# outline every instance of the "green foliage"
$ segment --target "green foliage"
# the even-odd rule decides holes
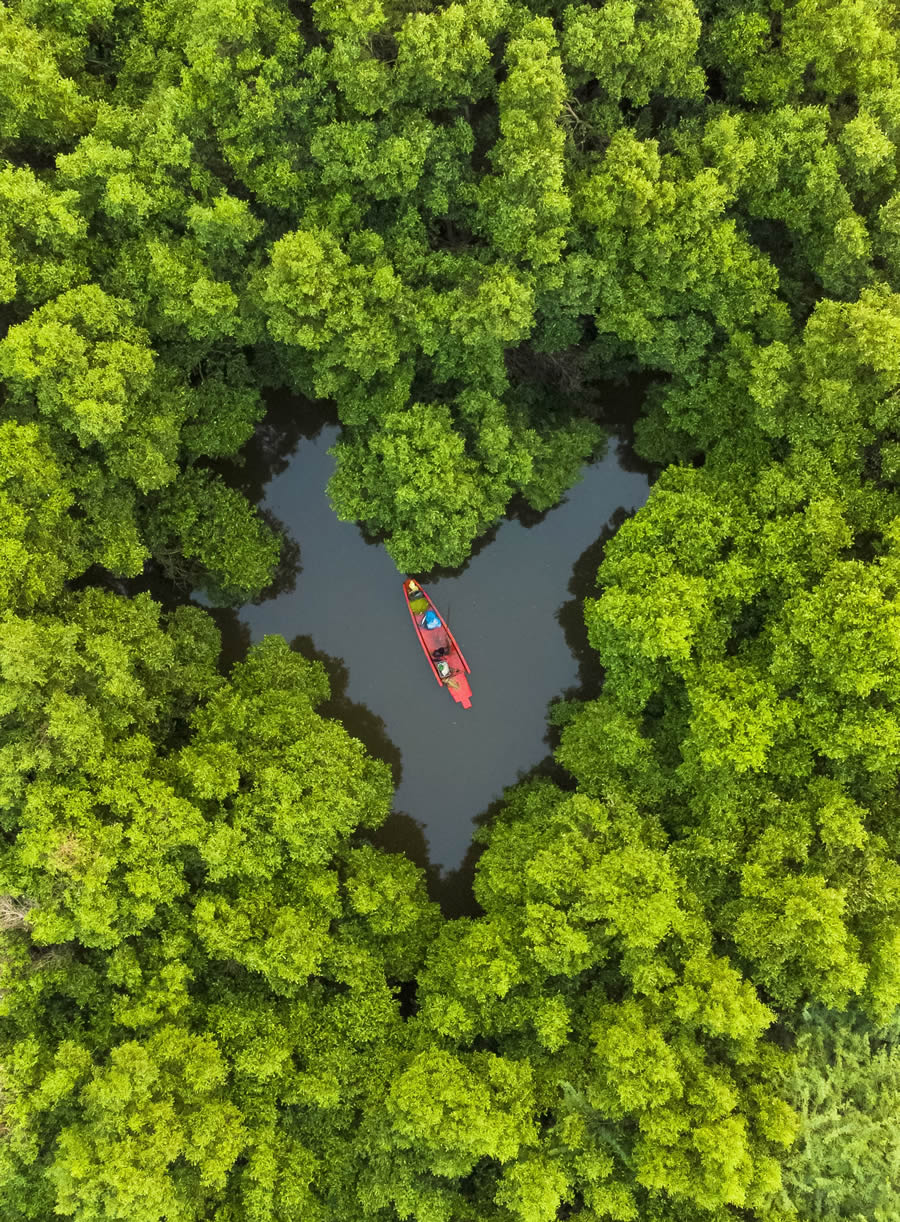
[[[462,99],[472,103],[492,93],[494,83],[490,65],[492,41],[497,38],[509,18],[510,6],[503,0],[468,0],[431,11],[409,12],[396,34],[397,46],[395,77],[398,98],[429,108],[452,104]]]
[[[3,881],[7,893],[24,894],[37,906],[30,919],[37,937],[48,943],[77,937],[87,945],[110,945],[150,921],[160,900],[184,890],[175,861],[197,832],[197,818],[166,786],[148,774],[153,731],[166,726],[196,696],[215,686],[216,631],[201,613],[182,608],[164,629],[159,626],[159,608],[145,596],[124,604],[113,596],[93,591],[60,604],[62,616],[6,617],[0,630],[3,684],[2,779],[0,806],[7,831],[18,830],[4,850]]]
[[[55,190],[26,167],[6,165],[0,171],[0,282],[3,301],[29,305],[41,305],[87,278],[86,247],[87,225],[77,209],[76,192]]]
[[[281,1222],[520,1222],[893,1217],[895,1069],[893,1018],[900,1000],[898,786],[900,206],[896,10],[880,0],[565,3],[465,0],[442,4],[17,0],[0,6],[0,898],[0,1212],[14,1222],[47,1218]],[[516,496],[540,511],[554,505],[602,443],[600,378],[636,371],[656,378],[637,434],[643,452],[665,466],[648,504],[609,542],[585,622],[606,677],[595,698],[556,712],[571,792],[543,783],[512,790],[486,840],[475,883],[481,917],[440,923],[411,862],[376,850],[367,838],[391,809],[388,770],[316,708],[328,695],[323,671],[269,637],[225,677],[210,617],[96,589],[155,564],[167,578],[223,604],[262,594],[279,562],[281,541],[223,474],[264,413],[263,384],[334,400],[342,428],[330,493],[336,512],[380,536],[400,567],[457,566]]]
[[[893,525],[861,497],[841,496],[840,486],[820,478],[814,494],[800,464],[764,467],[749,488],[731,471],[672,471],[661,479],[644,514],[621,529],[602,566],[603,596],[586,608],[589,632],[608,669],[604,693],[565,729],[560,758],[592,792],[640,793],[683,845],[686,871],[715,910],[717,927],[754,966],[755,977],[785,1006],[811,995],[838,1006],[867,985],[875,1013],[889,1012],[899,1001],[892,971],[885,974],[885,954],[897,916],[896,844],[887,810],[897,781],[893,628]],[[856,539],[877,528],[885,552],[869,566],[849,554]]]
[[[671,0],[658,4],[636,4],[623,0],[614,0],[598,9],[584,4],[568,5],[563,11],[564,55],[574,81],[578,84],[593,82],[615,100],[626,99],[635,106],[646,105],[654,95],[691,99],[701,96],[706,86],[703,72],[696,62],[701,25],[695,6],[682,0]]]
[[[847,93],[861,98],[881,94],[893,84],[890,63],[897,43],[891,11],[878,0],[864,6],[849,0],[810,0],[788,7],[778,38],[771,22],[776,6],[764,4],[750,8],[739,3],[724,3],[713,16],[706,53],[709,61],[722,69],[728,96],[751,103],[803,103],[815,97],[832,104]]]
[[[779,1186],[777,1149],[792,1140],[793,1114],[763,1082],[779,1061],[760,1038],[772,1018],[748,981],[714,950],[713,934],[657,824],[622,803],[610,807],[543,783],[519,789],[493,829],[477,871],[476,894],[486,916],[445,926],[422,974],[422,1023],[468,1046],[488,1037],[499,1051],[528,1061],[535,1075],[535,1106],[544,1121],[540,1132],[484,1191],[520,1218],[554,1218],[559,1202],[580,1200],[600,1215],[636,1219],[659,1194],[711,1210],[727,1205],[762,1206]]]
[[[0,537],[0,611],[32,608],[59,594],[66,578],[79,571],[77,538],[74,524],[68,512],[75,501],[72,490],[66,483],[40,427],[6,422],[0,425],[0,519],[3,523],[3,533]]]
[[[273,249],[271,265],[266,277],[266,301],[269,313],[269,328],[275,339],[314,355],[312,391],[323,397],[338,394],[349,382],[365,384],[380,375],[392,384],[403,372],[397,370],[408,308],[404,309],[404,291],[384,253],[384,243],[375,232],[356,234],[347,253],[328,231],[297,231],[281,239]]]
[[[147,534],[153,554],[171,576],[184,584],[200,584],[218,601],[229,602],[259,594],[268,584],[281,552],[282,542],[250,506],[244,496],[204,470],[195,468],[185,473],[159,497],[149,518]]]
[[[303,1186],[277,1182],[328,1159],[335,1141],[351,1150],[360,1107],[381,1094],[405,1038],[392,986],[414,974],[435,924],[416,868],[349,839],[354,829],[380,824],[391,805],[388,769],[313,707],[329,695],[323,670],[267,637],[225,681],[216,672],[217,635],[203,611],[182,608],[165,622],[153,602],[90,592],[61,605],[65,618],[6,619],[0,639],[4,849],[1,871],[7,902],[0,1037],[4,1047],[6,1134],[2,1183],[6,1217],[33,1217],[29,1202],[78,1217],[200,1218],[226,1202],[240,1216],[277,1217]],[[330,1193],[353,1192],[318,1178],[316,1212]],[[282,1162],[278,1176],[261,1169]]]
[[[2,5],[0,11],[0,147],[10,152],[36,145],[45,149],[67,143],[85,132],[93,115],[94,107],[65,69],[72,50],[70,43],[51,29],[40,29],[40,22],[32,25],[10,6]]]
[[[32,313],[28,320],[11,329],[0,346],[0,374],[8,385],[11,402],[23,417],[47,418],[66,441],[73,440],[82,451],[96,446],[103,454],[113,478],[135,484],[143,492],[161,487],[174,477],[180,403],[176,396],[162,394],[154,385],[155,362],[146,334],[132,324],[129,303],[109,296],[92,284],[69,292]]]
[[[145,1042],[125,1041],[112,1050],[107,1068],[94,1070],[79,1092],[85,1119],[62,1128],[58,1141],[58,1153],[50,1178],[56,1190],[56,1211],[85,1218],[129,1217],[144,1222],[161,1217],[197,1217],[197,1194],[224,1186],[226,1174],[247,1141],[237,1108],[222,1095],[227,1069],[213,1040],[163,1026]],[[160,1167],[183,1160],[191,1167],[187,1175],[160,1178]]]
[[[8,387],[7,409],[22,419],[47,422],[54,445],[85,508],[90,557],[128,575],[138,572],[149,549],[165,563],[174,546],[186,559],[200,562],[215,587],[234,594],[259,592],[268,582],[280,551],[278,542],[241,495],[199,471],[188,471],[177,480],[180,430],[187,422],[187,440],[194,454],[231,452],[249,433],[259,409],[259,397],[243,385],[239,365],[231,382],[220,376],[209,379],[194,395],[168,370],[159,368],[145,332],[134,324],[128,303],[104,293],[98,286],[88,285],[68,292],[34,312],[27,321],[12,327],[0,345],[0,372]],[[142,495],[166,488],[165,494],[148,504],[149,516],[141,513]]]
[[[769,262],[749,243],[726,212],[734,197],[732,185],[712,167],[692,168],[662,156],[656,141],[641,141],[627,128],[613,135],[601,165],[580,178],[575,204],[585,246],[570,259],[572,304],[594,312],[602,346],[606,351],[635,350],[642,363],[681,373],[692,370],[717,338],[741,327],[777,328],[782,317],[775,296],[777,277]]]
[[[894,1218],[899,1187],[896,1114],[900,1101],[900,1055],[896,1017],[885,1029],[873,1030],[857,1014],[835,1014],[818,1008],[803,1013],[795,1028],[796,1042],[792,1067],[787,1079],[788,1095],[801,1118],[798,1139],[785,1162],[784,1179],[787,1197],[801,1217],[819,1220],[863,1217],[881,1222]]]
[[[478,202],[478,226],[500,256],[521,260],[534,267],[545,284],[559,281],[545,269],[559,261],[571,207],[564,188],[563,133],[559,123],[566,87],[551,21],[542,17],[525,26],[518,37],[511,40],[506,51],[507,74],[498,91],[500,136],[490,156],[497,175],[484,180]]]
[[[328,488],[339,516],[349,520],[361,518],[374,530],[391,527],[390,552],[398,567],[414,569],[424,540],[434,561],[451,567],[465,560],[472,540],[501,513],[508,493],[508,484],[493,485],[489,479],[480,482],[477,464],[466,455],[462,438],[453,431],[449,409],[439,404],[418,404],[411,410],[393,413],[384,419],[368,444],[341,445],[338,450],[338,468]]]

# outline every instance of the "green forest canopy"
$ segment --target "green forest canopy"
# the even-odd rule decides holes
[[[900,822],[900,17],[888,0],[423,1],[337,0],[13,0],[0,6],[0,986],[0,1214],[11,1222],[317,1222],[790,1222],[894,1222],[900,1215]],[[323,670],[269,637],[225,676],[210,615],[112,592],[148,565],[224,604],[260,594],[278,568],[284,542],[221,472],[263,418],[267,388],[334,400],[342,427],[330,493],[337,514],[381,536],[399,568],[456,565],[516,496],[538,510],[554,505],[602,440],[603,381],[637,374],[650,385],[637,442],[662,472],[647,504],[610,542],[584,617],[606,679],[589,701],[554,706],[567,784],[520,784],[484,836],[475,918],[442,919],[413,864],[370,841],[391,807],[390,770],[318,709],[329,693]]]

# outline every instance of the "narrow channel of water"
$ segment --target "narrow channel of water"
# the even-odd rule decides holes
[[[613,440],[605,457],[585,468],[584,478],[556,508],[526,526],[526,518],[505,520],[458,574],[433,576],[425,585],[449,623],[472,668],[473,708],[462,711],[436,683],[416,641],[404,603],[400,575],[383,547],[366,541],[357,525],[338,522],[324,492],[335,461],[327,452],[337,437],[337,428],[326,424],[315,436],[299,438],[292,454],[283,454],[264,490],[263,504],[299,545],[299,567],[293,587],[237,612],[252,641],[277,632],[306,654],[325,655],[337,691],[327,711],[393,765],[396,783],[394,847],[405,848],[415,860],[423,858],[422,829],[431,865],[457,869],[471,842],[474,821],[509,785],[547,758],[546,718],[549,701],[584,682],[578,641],[581,610],[573,599],[587,591],[609,528],[646,500],[648,475],[623,466],[624,451]]]

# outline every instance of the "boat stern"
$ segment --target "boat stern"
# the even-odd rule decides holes
[[[454,701],[462,705],[465,710],[471,708],[472,702],[472,694],[470,686],[464,673],[457,672],[451,681],[446,684]]]

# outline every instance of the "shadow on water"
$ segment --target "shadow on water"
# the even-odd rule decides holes
[[[490,527],[473,541],[469,554],[462,565],[452,568],[438,565],[426,571],[422,570],[408,575],[425,584],[430,584],[447,578],[452,579],[458,578],[468,571],[472,562],[495,541],[502,520]]]
[[[439,903],[444,916],[449,919],[480,916],[484,911],[475,896],[474,887],[478,864],[486,849],[491,827],[503,811],[512,790],[518,786],[539,779],[549,780],[566,792],[575,788],[573,779],[556,761],[552,755],[547,755],[538,764],[520,773],[513,785],[507,787],[501,796],[493,801],[472,820],[476,830],[461,862],[457,867],[447,870],[437,870],[429,864],[427,874],[430,897]]]
[[[318,705],[316,711],[322,716],[339,721],[350,735],[362,742],[369,754],[389,765],[395,789],[402,781],[402,759],[400,751],[389,737],[384,720],[362,703],[350,700],[347,695],[349,672],[344,660],[316,648],[311,636],[302,633],[290,641],[290,648],[309,660],[319,661],[326,671],[331,689],[330,698]]]
[[[337,426],[321,428],[321,414],[314,419],[318,430],[265,487],[265,506],[293,531],[303,547],[303,567],[295,590],[240,611],[254,639],[275,631],[330,667],[335,694],[329,710],[376,756],[387,760],[400,778],[395,797],[397,813],[380,833],[385,845],[401,846],[426,871],[430,890],[450,915],[472,912],[471,882],[481,848],[471,845],[472,832],[492,819],[495,802],[510,783],[548,768],[547,705],[562,692],[587,692],[600,686],[581,621],[581,600],[592,591],[600,547],[625,514],[613,514],[618,505],[629,510],[646,499],[647,476],[625,470],[612,445],[584,469],[582,479],[547,513],[536,513],[514,503],[508,516],[478,542],[465,566],[418,573],[453,629],[472,667],[474,703],[464,714],[435,687],[417,652],[400,591],[401,576],[382,547],[375,546],[355,524],[338,522],[324,494],[333,469]],[[624,401],[634,416],[638,397],[617,388],[619,416]],[[607,403],[605,425],[618,424],[626,447],[627,430]],[[584,395],[583,410],[602,413],[592,389]]]
[[[634,362],[625,361],[598,369],[596,357],[588,341],[562,352],[539,351],[526,343],[508,351],[506,362],[511,381],[541,416],[541,401],[560,406],[566,411],[593,419],[617,440],[616,457],[621,468],[632,473],[651,475],[655,469],[635,452],[635,426],[644,413],[646,397],[651,388],[669,381],[664,374],[640,372]],[[587,329],[597,338],[592,322]]]
[[[637,455],[635,448],[635,426],[644,413],[647,394],[651,387],[658,383],[659,379],[646,374],[640,375],[633,373],[619,380],[594,383],[594,400],[588,413],[594,419],[616,440],[615,453],[618,465],[622,470],[648,476],[652,483],[660,468]]]
[[[240,489],[253,504],[264,501],[266,484],[287,470],[301,441],[316,439],[323,429],[338,424],[336,408],[330,401],[309,399],[284,390],[264,392],[266,412],[255,428],[253,435],[235,458],[220,461],[214,467],[231,485]]]
[[[406,854],[423,872],[429,898],[437,902],[446,920],[480,916],[484,911],[475,896],[474,885],[478,864],[487,846],[486,835],[506,804],[509,792],[518,785],[541,778],[552,780],[560,789],[569,790],[575,786],[571,778],[549,754],[535,766],[520,774],[515,783],[471,821],[477,830],[458,866],[446,870],[431,861],[425,824],[405,812],[394,810],[381,827],[364,835],[366,840],[386,852]]]
[[[205,607],[203,608],[214,621],[220,633],[221,639],[220,670],[227,676],[235,664],[242,662],[246,659],[252,640],[249,626],[241,620],[235,609],[216,607]]]
[[[578,664],[578,682],[565,690],[563,699],[590,699],[598,694],[603,681],[604,671],[598,660],[598,654],[590,645],[584,617],[584,601],[598,595],[597,575],[608,544],[624,522],[635,513],[621,507],[616,509],[598,537],[580,555],[573,566],[572,575],[567,587],[570,597],[558,609],[556,617],[563,630],[566,641]]]
[[[266,485],[288,469],[301,441],[313,440],[326,428],[337,423],[336,409],[330,401],[314,401],[286,391],[266,391],[263,396],[266,406],[265,415],[258,423],[251,438],[236,457],[217,461],[210,465],[229,485],[238,489],[256,506],[262,519],[282,541],[281,551],[271,583],[251,602],[255,605],[278,598],[293,591],[302,569],[300,543],[291,532],[290,526],[264,504]]]
[[[469,568],[472,561],[495,541],[499,529],[506,517],[488,528],[472,542],[468,556],[462,565],[453,568],[437,565],[428,570],[407,573],[407,575],[424,584],[447,578],[457,578],[464,574]],[[386,532],[367,532],[363,526],[359,525],[358,530],[360,537],[367,545],[383,548],[388,537]]]
[[[404,811],[393,811],[380,827],[365,834],[365,840],[385,852],[405,854],[423,873],[428,897],[438,904],[444,917],[450,919],[479,916],[483,911],[474,894],[475,869],[485,847],[475,842],[471,843],[462,862],[455,869],[443,870],[431,861],[425,825]],[[502,800],[497,800],[490,809],[494,816],[502,806]]]
[[[210,461],[202,465],[221,477],[228,485],[241,491],[257,509],[262,519],[282,540],[281,554],[271,582],[252,603],[257,604],[277,598],[292,591],[302,570],[300,544],[291,533],[290,526],[264,504],[266,487],[270,481],[287,470],[301,441],[316,439],[323,429],[337,424],[336,410],[330,401],[315,401],[283,390],[264,392],[265,414],[257,424],[251,437],[235,457]],[[69,586],[74,590],[98,586],[130,598],[146,591],[168,611],[191,601],[191,591],[203,585],[203,569],[180,558],[177,566],[169,566],[153,560],[147,562],[142,573],[134,578],[119,579],[99,566],[94,566]]]
[[[424,872],[427,891],[431,899],[438,900],[441,874],[439,867],[433,864],[430,859],[425,825],[404,811],[392,811],[384,823],[375,830],[365,832],[365,839],[376,847],[391,853],[403,853]]]
[[[612,515],[600,535],[583,551],[574,564],[568,587],[570,597],[557,609],[556,618],[563,631],[566,642],[577,664],[577,680],[550,702],[550,708],[567,701],[585,701],[595,699],[601,691],[605,673],[597,652],[590,644],[584,616],[584,601],[598,596],[597,574],[605,555],[606,547],[625,521],[634,516],[636,509],[628,510],[620,507]],[[552,721],[548,725],[546,741],[553,752],[559,745],[559,731]]]
[[[260,516],[276,536],[280,537],[281,547],[279,558],[269,585],[252,601],[254,605],[279,597],[294,590],[302,569],[300,544],[291,534],[286,525],[269,509],[264,507],[259,510]]]
[[[659,471],[658,466],[640,457],[635,449],[635,426],[643,413],[647,390],[659,380],[650,376],[630,373],[615,381],[592,381],[583,387],[568,388],[568,395],[581,412],[601,425],[608,435],[608,452],[614,452],[617,464],[623,471],[646,476],[653,482]],[[533,529],[566,504],[570,495],[566,491],[559,501],[543,510],[534,509],[520,492],[511,498],[501,519],[474,540],[468,556],[462,565],[454,567],[438,566],[407,574],[423,584],[449,578],[458,578],[468,571],[472,562],[495,542],[500,528],[507,522],[516,522],[526,529]],[[367,546],[383,547],[387,538],[385,531],[370,531],[359,523],[359,536]],[[601,445],[591,462],[599,461],[603,456],[604,449]],[[551,375],[543,379],[549,391],[554,379]],[[575,396],[579,390],[582,397]]]
[[[470,843],[460,864],[453,869],[445,869],[431,861],[426,825],[403,811],[393,811],[383,825],[374,831],[366,833],[366,839],[376,847],[388,852],[405,854],[423,872],[428,897],[438,903],[444,918],[451,919],[482,915],[482,910],[474,895],[474,881],[477,864],[485,847],[476,841]],[[504,800],[498,798],[476,822],[489,822],[501,809]]]
[[[500,529],[505,523],[515,522],[525,529],[530,530],[544,523],[548,517],[566,505],[569,499],[570,488],[560,498],[556,503],[542,510],[535,509],[520,492],[512,496],[501,519],[474,540],[467,558],[462,565],[452,568],[441,566],[409,574],[412,578],[425,584],[448,578],[458,578],[468,571],[471,564],[482,552],[495,543]],[[367,543],[383,544],[385,536],[366,538]],[[601,457],[604,451],[602,446],[598,452]]]

